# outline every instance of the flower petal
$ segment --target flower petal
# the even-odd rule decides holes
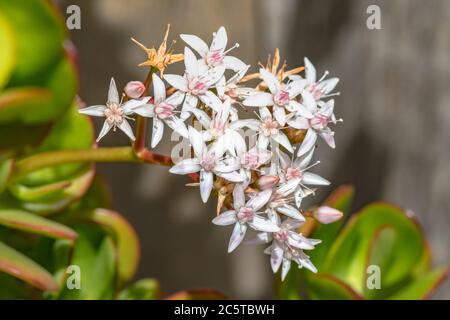
[[[258,193],[254,196],[247,202],[246,206],[251,207],[254,211],[258,211],[260,209],[269,201],[272,194],[272,190],[268,189]]]
[[[147,104],[150,99],[150,97],[142,97],[144,98],[136,99],[131,99],[122,104],[122,108],[124,112],[125,115],[129,115],[135,113],[135,111],[134,109]]]
[[[236,223],[231,236],[230,239],[228,247],[228,253],[232,252],[233,251],[237,248],[244,238],[246,233],[247,227],[247,225],[238,223]]]
[[[202,158],[204,152],[206,152],[206,146],[203,140],[203,137],[201,133],[194,128],[190,126],[189,126],[188,130],[189,138],[191,144],[194,150],[194,152],[197,158]]]
[[[107,108],[106,106],[102,105],[95,105],[80,109],[77,111],[81,114],[83,114],[91,116],[103,117],[105,116],[104,112]]]
[[[160,78],[155,72],[152,76],[153,85],[154,95],[154,100],[156,105],[162,102],[166,99],[166,90],[165,86],[163,82]]]
[[[120,100],[118,92],[114,78],[111,78],[108,94],[108,102],[119,104],[120,102]]]
[[[191,79],[198,76],[199,74],[198,62],[197,58],[193,52],[192,51],[192,50],[187,47],[185,47],[184,52],[184,61],[186,69],[186,72],[188,79]]]
[[[199,164],[199,160],[195,158],[191,159],[185,159],[176,164],[172,167],[170,168],[169,172],[175,174],[181,174],[181,175],[193,173],[200,171],[201,168]]]
[[[278,134],[272,135],[272,139],[281,145],[287,150],[292,153],[294,152],[293,148],[289,140],[285,134],[280,131],[279,130]]]
[[[238,183],[243,182],[244,178],[243,179],[242,175],[235,171],[234,172],[222,173],[218,173],[218,175],[222,178],[223,178],[231,182]]]
[[[186,138],[190,137],[189,136],[187,128],[185,124],[182,120],[175,116],[168,117],[170,118],[165,119],[166,124],[174,131]]]
[[[198,98],[205,104],[210,107],[217,112],[219,112],[221,109],[222,103],[220,99],[213,93],[210,91],[206,91],[203,95],[199,95]]]
[[[154,149],[161,140],[164,132],[164,126],[163,121],[159,119],[156,117],[154,117],[153,120],[152,132],[151,147]]]
[[[173,74],[165,74],[164,77],[165,80],[173,87],[184,92],[187,92],[188,90],[188,82],[186,78],[179,75]]]
[[[244,206],[245,204],[245,195],[243,186],[239,184],[238,184],[234,186],[233,193],[233,203],[234,207],[236,210]]]
[[[286,116],[285,109],[277,105],[274,105],[273,110],[273,114],[278,123],[282,126],[284,126],[286,123]]]
[[[259,93],[252,94],[243,101],[243,105],[245,106],[260,107],[272,106],[274,104],[273,99],[273,95],[269,93],[263,92],[257,92]]]
[[[330,130],[324,130],[319,133],[322,138],[328,145],[330,147],[334,149],[335,147],[334,132],[333,132]]]
[[[210,47],[210,51],[219,50],[221,51],[225,49],[227,44],[228,39],[227,38],[227,34],[225,29],[222,25],[218,30],[216,34],[214,36],[212,43]]]
[[[305,220],[304,216],[299,212],[299,210],[292,206],[287,204],[285,204],[276,208],[277,212],[278,212],[291,218],[299,221],[304,222]]]
[[[249,225],[254,229],[259,231],[270,232],[277,232],[281,229],[280,228],[268,219],[255,215],[252,221],[248,222]]]
[[[276,76],[265,69],[264,68],[260,68],[259,72],[261,79],[263,79],[272,94],[274,94],[278,91],[280,87],[280,83],[277,77]]]
[[[238,71],[242,70],[248,66],[244,63],[244,62],[237,58],[232,56],[225,56],[223,60],[223,62],[226,68],[234,71]]]
[[[316,82],[316,70],[314,66],[311,62],[307,57],[304,58],[305,70],[305,76],[308,83],[313,84]]]
[[[200,191],[202,200],[205,204],[208,200],[213,186],[213,174],[212,172],[208,172],[204,170],[200,170]]]
[[[282,281],[284,281],[290,269],[291,265],[291,260],[284,258],[283,257],[282,268],[282,272],[281,277]]]
[[[98,142],[108,133],[113,126],[106,121],[105,121],[101,130],[96,140]]]
[[[127,120],[123,119],[123,121],[118,125],[119,129],[121,129],[133,142],[135,139],[135,137],[132,129]]]
[[[297,156],[299,157],[305,154],[313,148],[317,140],[317,134],[313,129],[309,129],[306,134],[301,145],[298,149],[297,152]]]
[[[236,213],[236,211],[234,210],[230,210],[220,214],[219,216],[215,217],[212,221],[213,224],[223,226],[229,225],[237,222]]]
[[[304,79],[300,79],[291,82],[286,86],[285,91],[287,91],[289,94],[290,99],[293,99],[301,93],[301,92],[305,87],[307,83],[308,82]]]
[[[291,108],[294,109],[297,115],[310,119],[313,118],[313,115],[310,110],[303,105],[296,101],[292,100],[291,100],[289,105],[290,105]]]
[[[133,109],[134,112],[139,115],[145,117],[153,117],[154,115],[154,107],[156,107],[152,104],[143,104],[145,105],[141,105]]]
[[[310,185],[329,185],[330,183],[329,181],[323,178],[316,174],[308,172],[305,172],[303,175],[302,183]]]
[[[271,256],[270,258],[271,266],[273,273],[276,273],[279,269],[281,265],[283,258],[284,253],[283,249],[279,246],[274,244],[271,249]]]
[[[196,51],[203,57],[207,54],[209,50],[208,46],[202,39],[195,35],[186,34],[182,34],[181,33],[180,38]]]

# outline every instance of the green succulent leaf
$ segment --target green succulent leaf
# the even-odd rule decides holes
[[[160,295],[160,286],[158,281],[154,279],[141,279],[125,289],[120,292],[117,298],[120,300],[155,300],[159,299]]]
[[[61,224],[21,210],[0,210],[0,225],[15,229],[21,230],[46,236],[53,238],[60,238],[64,239],[75,240],[77,236],[76,232],[69,228]]]
[[[138,266],[140,258],[140,244],[136,232],[129,222],[122,216],[118,213],[107,209],[95,209],[93,210],[89,210],[74,212],[70,216],[66,216],[67,222],[72,219],[84,221],[94,222],[110,230],[115,242],[117,249],[117,269],[119,282],[123,283],[131,279],[134,275]]]
[[[355,215],[344,228],[332,246],[326,258],[322,272],[328,273],[348,284],[357,292],[361,294],[365,291],[367,274],[366,269],[372,262],[381,264],[385,269],[381,269],[383,286],[391,286],[404,280],[411,274],[421,257],[424,244],[422,234],[416,223],[406,216],[402,210],[391,205],[380,203],[376,203],[366,206],[360,213]],[[389,250],[381,252],[377,249],[372,257],[372,249],[384,245],[389,246]],[[387,231],[380,234],[380,227],[388,227]]]
[[[14,34],[12,28],[10,24],[4,15],[0,13],[0,71],[0,91],[8,81],[15,66],[16,62],[16,42],[14,38]]]
[[[115,286],[116,258],[116,253],[113,240],[100,228],[94,225],[78,225],[74,227],[79,236],[78,236],[70,264],[79,267],[81,279],[81,289],[69,289],[65,286],[58,299],[85,299],[89,300],[102,299],[110,299],[114,298]]]
[[[426,272],[419,276],[403,287],[389,298],[395,300],[412,300],[425,299],[429,298],[433,291],[444,281],[448,274],[448,267],[442,267],[440,268]]]
[[[35,154],[55,150],[87,149],[92,146],[94,135],[92,123],[88,118],[78,114],[75,104],[52,128],[47,137],[35,152]],[[35,171],[20,179],[21,184],[28,186],[38,186],[66,179],[78,171],[84,166],[80,164],[64,164]]]
[[[63,42],[66,37],[65,29],[61,19],[49,1],[34,0],[18,1],[0,0],[0,11],[5,19],[9,22],[17,45],[17,63],[10,82],[15,83],[24,84],[29,78],[34,78],[47,71],[53,64],[59,60],[63,53]],[[3,52],[3,46],[1,52]]]
[[[6,187],[14,167],[14,161],[13,159],[1,160],[0,158],[0,193],[2,193]]]
[[[345,283],[341,280],[333,276],[328,274],[319,273],[317,274],[313,274],[307,277],[306,283],[308,292],[308,296],[312,299],[327,300],[359,300],[363,297],[352,289],[349,285]]]
[[[94,166],[91,166],[69,180],[60,182],[61,189],[55,189],[55,184],[46,185],[34,188],[17,185],[10,186],[10,191],[17,198],[23,202],[21,204],[24,209],[43,215],[49,215],[64,209],[83,196],[89,188],[95,174]],[[35,198],[38,194],[40,197],[32,201],[31,198]],[[42,191],[48,191],[45,193]]]
[[[8,246],[2,242],[0,242],[0,270],[26,282],[31,285],[43,291],[58,291],[58,286],[50,273],[35,262],[23,254]]]

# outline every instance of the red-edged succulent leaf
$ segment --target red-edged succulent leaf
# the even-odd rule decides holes
[[[58,291],[58,286],[50,273],[35,262],[26,256],[12,248],[1,242],[0,243],[0,270],[22,280],[43,291]]]
[[[307,280],[307,287],[308,295],[311,299],[330,300],[360,300],[364,298],[359,294],[350,286],[341,280],[331,275],[327,274],[320,274],[312,274]]]
[[[158,281],[154,279],[141,279],[130,286],[124,289],[119,293],[118,298],[120,300],[158,300],[161,294],[160,286]]]
[[[14,167],[14,159],[10,159],[2,160],[0,158],[0,193],[3,192],[6,187],[6,186],[11,175]]]
[[[71,240],[75,240],[77,236],[76,232],[69,228],[61,224],[21,210],[5,209],[0,210],[0,224],[11,228],[21,230],[46,236],[53,238],[58,238]]]
[[[365,207],[348,222],[332,246],[326,258],[322,271],[331,274],[352,286],[357,292],[362,293],[366,285],[366,274],[367,261],[370,256],[373,239],[381,227],[388,226],[395,230],[395,237],[393,241],[391,250],[395,252],[395,256],[390,254],[386,269],[381,271],[383,280],[386,285],[392,285],[404,280],[411,275],[422,255],[423,247],[423,237],[416,223],[406,216],[402,210],[390,204],[375,203]],[[383,236],[383,241],[389,239]]]
[[[447,278],[448,274],[448,267],[442,267],[431,271],[426,272],[419,276],[403,287],[389,298],[395,300],[413,300],[426,299],[430,298],[439,285]]]
[[[222,293],[216,290],[212,289],[195,289],[193,290],[179,291],[165,298],[167,300],[220,300],[227,299],[227,297]]]

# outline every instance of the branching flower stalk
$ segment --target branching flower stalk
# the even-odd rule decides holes
[[[120,129],[131,139],[132,145],[127,147],[97,148],[86,150],[64,150],[38,154],[18,161],[12,179],[18,179],[28,173],[47,166],[76,162],[140,162],[168,166],[171,173],[190,176],[194,183],[188,184],[199,186],[201,198],[206,203],[212,192],[218,196],[217,211],[212,220],[215,225],[233,227],[227,251],[232,252],[249,236],[248,242],[267,244],[264,253],[269,255],[274,274],[281,268],[281,278],[284,280],[294,261],[300,268],[306,268],[314,272],[318,271],[305,252],[320,244],[320,239],[307,238],[318,223],[331,223],[341,218],[343,213],[328,207],[320,207],[307,211],[301,210],[304,198],[315,194],[316,187],[330,185],[329,181],[312,172],[320,162],[312,160],[319,136],[332,148],[336,147],[331,126],[343,120],[335,118],[334,109],[333,91],[339,80],[335,78],[326,79],[329,71],[318,79],[314,65],[305,57],[303,66],[286,71],[287,63],[280,64],[280,54],[277,48],[273,59],[255,73],[244,76],[251,67],[229,53],[235,52],[239,45],[228,46],[228,38],[224,27],[220,27],[214,34],[210,45],[195,35],[179,35],[186,45],[183,54],[172,54],[172,47],[167,48],[169,26],[159,49],[148,48],[136,40],[132,39],[147,55],[147,60],[139,65],[150,68],[145,82],[129,81],[120,96],[113,78],[111,81],[106,104],[87,107],[78,111],[83,114],[106,118],[97,142],[111,130]],[[182,159],[160,155],[152,151],[162,139],[165,125],[177,133],[187,145],[188,154],[183,154]],[[165,70],[170,64],[184,60],[184,75],[166,74]],[[255,118],[241,118],[238,111],[243,108],[254,112]],[[150,149],[146,143],[148,120],[152,118]],[[137,120],[135,133],[127,121],[132,119]],[[259,80],[253,87],[244,83]],[[166,88],[165,81],[171,86]]]

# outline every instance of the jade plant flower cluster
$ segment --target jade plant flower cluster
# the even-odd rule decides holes
[[[184,54],[172,54],[172,48],[166,49],[167,33],[159,50],[147,48],[133,39],[148,54],[148,60],[140,65],[150,67],[149,76],[145,82],[131,81],[127,84],[122,95],[118,92],[114,79],[110,83],[108,97],[105,105],[95,105],[79,110],[83,114],[106,118],[97,141],[112,129],[119,128],[132,140],[140,143],[142,132],[134,133],[129,121],[138,118],[138,131],[140,126],[139,122],[152,117],[151,148],[155,148],[162,139],[165,125],[176,132],[187,142],[192,153],[171,164],[170,173],[189,176],[199,188],[202,201],[207,202],[211,195],[217,196],[217,216],[212,219],[212,223],[219,226],[233,226],[227,252],[235,250],[249,236],[248,243],[266,244],[264,252],[269,255],[272,268],[275,274],[281,267],[281,278],[285,278],[293,262],[313,272],[317,271],[306,252],[320,243],[320,239],[310,239],[299,231],[308,216],[320,223],[331,223],[341,218],[343,213],[329,207],[320,207],[310,211],[302,210],[302,200],[314,194],[317,186],[326,186],[330,182],[312,171],[320,161],[312,161],[319,136],[330,148],[335,148],[333,125],[340,121],[334,116],[334,90],[339,78],[327,78],[328,71],[318,80],[315,67],[308,59],[304,58],[304,66],[286,71],[286,65],[279,66],[280,58],[277,50],[273,59],[255,73],[246,75],[250,66],[234,56],[239,44],[229,45],[225,27],[220,27],[214,34],[210,45],[197,36],[183,34],[179,36],[185,43]],[[185,68],[184,74],[171,74],[164,71],[169,64],[183,60]],[[152,96],[147,95],[151,86]]]

